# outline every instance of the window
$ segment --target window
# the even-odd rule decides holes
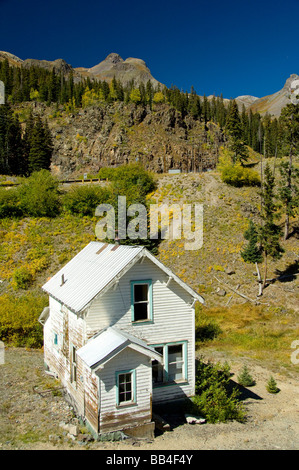
[[[168,381],[175,381],[182,380],[184,377],[183,368],[184,364],[183,355],[183,345],[181,344],[179,345],[174,345],[168,346]]]
[[[58,344],[58,334],[56,333],[54,333],[54,340],[53,338],[54,346],[56,346],[57,348]]]
[[[73,346],[72,345],[71,352],[71,381],[72,383],[76,383],[77,379],[77,372],[76,355],[76,348]]]
[[[128,405],[136,403],[136,374],[134,370],[127,371],[117,372],[116,376],[117,390],[117,405]]]
[[[154,384],[163,383],[163,371],[164,369],[163,364],[156,360],[153,360],[152,363],[152,374],[153,382]],[[163,356],[163,347],[156,347],[155,350]]]
[[[157,346],[153,345],[156,351],[163,355],[163,365],[154,359],[152,362],[152,373],[153,385],[155,386],[172,383],[187,381],[187,342],[185,341],[178,343],[171,343]]]
[[[131,303],[132,321],[134,322],[152,320],[152,284],[151,280],[144,280],[140,281],[131,281]]]

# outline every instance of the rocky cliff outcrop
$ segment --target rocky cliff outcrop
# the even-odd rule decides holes
[[[69,74],[72,69],[71,65],[66,62],[65,60],[61,59],[57,59],[53,61],[43,60],[31,59],[27,59],[23,61],[22,66],[25,68],[29,68],[32,66],[40,67],[45,69],[51,71],[54,69],[56,73],[60,73],[61,72],[65,75]]]
[[[201,123],[190,118],[182,119],[181,114],[167,105],[157,105],[153,111],[148,107],[137,106],[118,102],[113,104],[87,108],[72,114],[63,113],[55,116],[43,105],[39,104],[34,108],[34,112],[48,117],[49,126],[52,132],[54,147],[52,166],[53,172],[62,178],[81,176],[85,172],[96,174],[101,167],[107,166],[112,167],[131,162],[141,162],[145,168],[159,173],[166,172],[170,169],[180,169],[184,171],[200,171],[215,167],[218,157],[218,150],[223,140],[223,136],[219,128],[211,122],[207,128]]]

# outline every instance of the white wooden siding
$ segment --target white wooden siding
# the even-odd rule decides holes
[[[166,286],[169,277],[149,260],[145,259],[142,263],[138,262],[121,278],[116,288],[109,291],[101,297],[95,299],[87,312],[86,319],[86,331],[88,338],[102,329],[113,325],[118,328],[123,329],[152,345],[172,342],[187,341],[188,361],[188,385],[181,385],[182,392],[189,396],[194,393],[194,310],[190,305],[193,299],[184,289],[173,280]],[[152,279],[153,293],[153,322],[138,323],[132,324],[131,317],[131,280]],[[154,388],[153,401],[160,400],[165,396],[169,399],[170,397],[177,396],[179,392],[176,385]]]
[[[100,381],[100,395],[101,399],[100,408],[100,432],[109,432],[140,424],[149,423],[151,420],[151,400],[152,390],[151,363],[148,357],[133,350],[128,347],[120,354],[104,365],[104,369],[99,371],[98,374]],[[137,393],[136,400],[136,404],[125,406],[117,406],[117,402],[116,395],[117,391],[116,380],[116,372],[126,371],[134,369],[136,373],[136,389]]]
[[[71,349],[73,345],[77,350],[84,345],[85,339],[85,333],[84,322],[82,318],[78,318],[77,315],[61,305],[58,301],[50,297],[49,302],[50,313],[44,327],[44,355],[45,361],[51,371],[57,373],[63,384],[67,389],[69,393],[73,396],[78,404],[79,408],[82,408],[83,392],[76,384],[71,383]],[[54,346],[54,336],[55,332],[58,336],[58,344]],[[77,370],[78,383],[80,371]]]

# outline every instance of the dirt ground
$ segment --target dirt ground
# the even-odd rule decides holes
[[[133,449],[153,451],[158,450],[299,450],[299,392],[298,381],[264,369],[258,365],[250,364],[250,372],[256,381],[256,385],[247,389],[243,402],[247,411],[247,421],[243,424],[236,422],[194,425],[183,423],[181,417],[176,420],[176,410],[173,410],[173,429],[169,432],[160,433],[153,441],[129,439],[116,442],[99,442],[91,440],[85,429],[79,426],[79,436],[73,437],[62,427],[60,423],[76,423],[73,410],[66,402],[57,382],[44,372],[42,351],[9,348],[5,350],[4,364],[0,364],[0,450],[15,450],[19,449],[32,450],[80,449],[103,450],[128,450]],[[276,395],[268,393],[265,386],[271,373],[275,379],[280,390]],[[240,363],[228,361],[235,381],[240,368]]]

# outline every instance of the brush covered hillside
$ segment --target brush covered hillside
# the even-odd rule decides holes
[[[236,188],[223,183],[217,170],[203,173],[155,176],[156,188],[147,195],[147,202],[173,204],[203,204],[204,217],[203,234],[203,246],[197,250],[185,250],[184,240],[163,240],[155,246],[154,252],[157,257],[205,298],[205,307],[196,306],[196,330],[198,351],[222,350],[229,356],[235,355],[260,361],[265,365],[294,374],[298,367],[290,362],[291,343],[299,338],[298,279],[298,226],[293,219],[291,235],[283,244],[286,252],[278,262],[269,261],[268,280],[263,296],[257,298],[258,286],[254,265],[245,263],[240,255],[245,243],[243,234],[250,218],[257,219],[260,200],[256,187]],[[49,300],[41,291],[42,284],[58,270],[90,241],[95,239],[95,227],[97,220],[92,214],[83,216],[65,210],[53,217],[24,217],[0,220],[1,253],[0,264],[1,279],[0,318],[0,337],[11,344],[38,347],[42,344],[42,331],[37,319]],[[110,182],[77,184],[77,187],[99,187],[108,189]],[[73,191],[73,187],[61,185],[61,195],[66,195]]]
[[[263,296],[257,297],[258,287],[255,264],[244,263],[241,254],[247,244],[244,235],[250,220],[259,224],[261,207],[259,163],[261,156],[275,168],[275,197],[281,177],[278,167],[290,152],[293,156],[293,163],[298,168],[298,134],[295,149],[289,111],[280,118],[259,115],[243,107],[240,113],[236,100],[225,101],[220,97],[199,97],[193,89],[188,94],[175,88],[155,87],[151,82],[135,84],[131,80],[126,83],[114,78],[109,82],[84,77],[84,70],[80,79],[62,60],[41,63],[21,61],[14,56],[0,53],[0,78],[6,85],[6,104],[0,106],[0,170],[2,187],[0,193],[0,339],[9,344],[41,348],[43,339],[38,317],[49,301],[41,289],[42,285],[90,241],[95,239],[95,207],[102,202],[115,203],[116,194],[127,195],[127,202],[178,204],[203,204],[203,246],[195,251],[185,249],[184,240],[163,240],[159,243],[145,242],[157,257],[206,299],[205,307],[196,306],[196,336],[199,350],[211,348],[260,360],[291,373],[299,368],[291,362],[292,343],[299,339],[298,318],[298,203],[289,214],[290,224],[289,237],[279,240],[284,251],[276,262],[269,257]],[[275,222],[283,228],[285,220],[284,204],[289,207],[289,193],[283,192]],[[82,178],[84,173],[97,177],[97,182],[71,185],[63,181],[67,178]],[[107,61],[125,70],[125,62],[114,56]],[[218,163],[229,158],[225,174]],[[93,72],[105,71],[106,64],[101,63]],[[299,121],[298,105],[292,114]],[[171,169],[181,170],[180,174],[168,174]],[[260,270],[264,273],[264,261],[260,261]]]

